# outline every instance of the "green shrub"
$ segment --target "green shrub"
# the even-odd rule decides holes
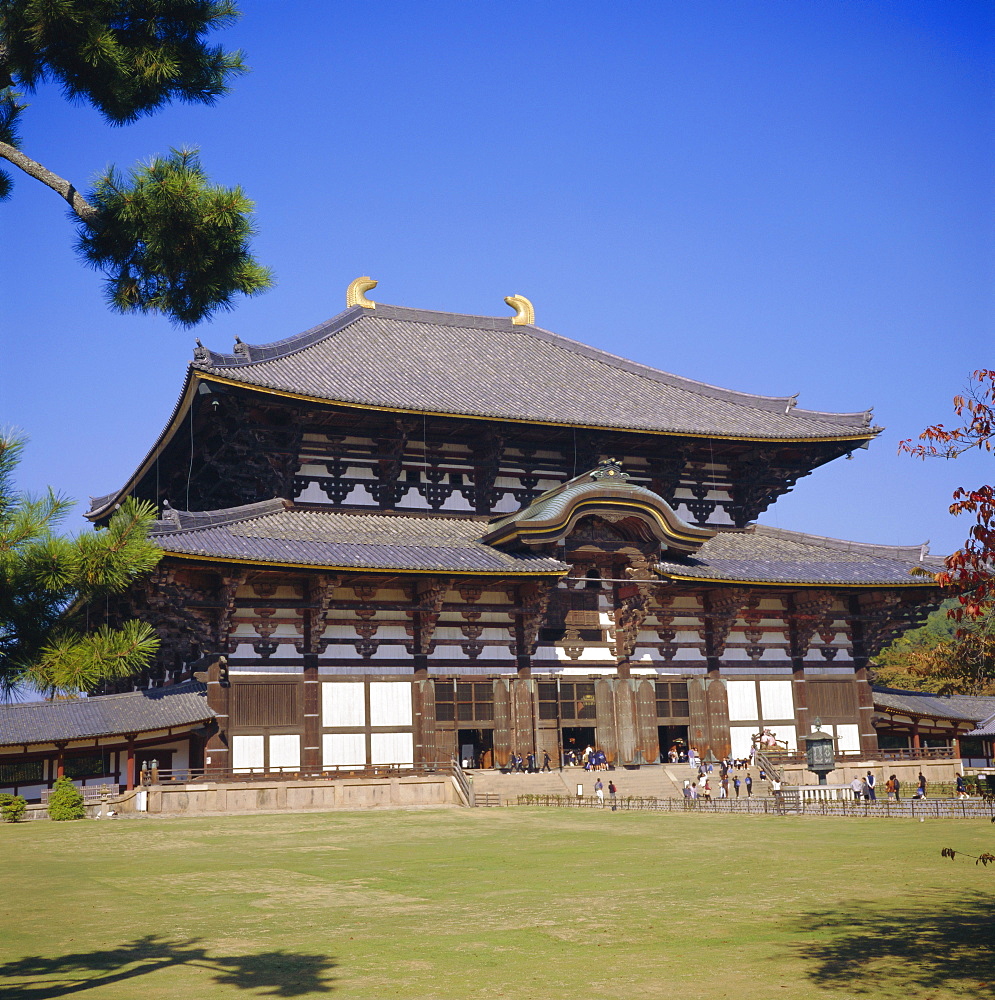
[[[0,793],[0,817],[6,822],[17,822],[23,819],[26,809],[26,800],[21,796],[8,793]]]
[[[55,781],[48,803],[48,810],[50,818],[54,821],[65,821],[85,818],[85,813],[83,796],[79,790],[68,777],[63,776]]]

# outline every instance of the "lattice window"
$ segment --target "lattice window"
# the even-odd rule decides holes
[[[596,718],[595,686],[593,682],[584,682],[580,683],[560,683],[560,702],[561,716],[565,719],[591,719]]]
[[[674,681],[670,682],[656,682],[656,688],[657,718],[689,718],[688,686],[686,681]]]

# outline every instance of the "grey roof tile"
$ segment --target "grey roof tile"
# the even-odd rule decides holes
[[[915,567],[935,568],[936,560],[920,561],[921,547],[883,546],[851,542],[758,525],[743,532],[722,532],[704,543],[695,556],[680,560],[667,560],[657,564],[663,575],[735,582],[748,581],[793,584],[860,585],[888,585],[929,586],[933,581],[912,574]]]
[[[338,512],[288,508],[280,499],[229,511],[198,513],[171,512],[170,522],[159,521],[150,537],[167,552],[250,562],[347,568],[437,572],[485,572],[528,575],[565,572],[568,567],[554,559],[526,554],[509,554],[486,545],[478,540],[488,527],[484,520],[403,514]]]
[[[0,705],[0,745],[18,745],[80,739],[154,731],[206,722],[215,715],[207,706],[206,685],[192,681],[178,685],[119,694],[76,699]]]
[[[869,413],[837,414],[795,409],[793,398],[760,396],[727,390],[667,373],[587,346],[533,326],[514,326],[509,318],[465,316],[378,304],[375,311],[354,307],[313,330],[265,346],[238,344],[239,353],[225,355],[199,348],[193,369],[252,385],[367,406],[552,423],[687,434],[767,439],[872,438],[877,431],[869,428]]]
[[[891,711],[906,712],[919,716],[964,720],[978,723],[995,713],[995,697],[960,695],[941,695],[933,693],[908,691],[897,689],[874,687],[873,692],[874,707]]]

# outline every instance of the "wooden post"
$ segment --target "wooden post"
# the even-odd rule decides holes
[[[127,734],[125,778],[126,791],[132,791],[135,785],[135,734]]]

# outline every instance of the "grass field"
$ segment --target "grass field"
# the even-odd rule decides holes
[[[26,824],[0,827],[4,887],[0,923],[0,995],[7,1000],[78,997],[88,1000],[189,1000],[220,997],[465,998],[735,998],[975,998],[995,995],[995,871],[941,858],[940,847],[951,846],[975,855],[995,848],[995,827],[980,821],[927,822],[728,816],[663,815],[586,810],[487,809]]]

